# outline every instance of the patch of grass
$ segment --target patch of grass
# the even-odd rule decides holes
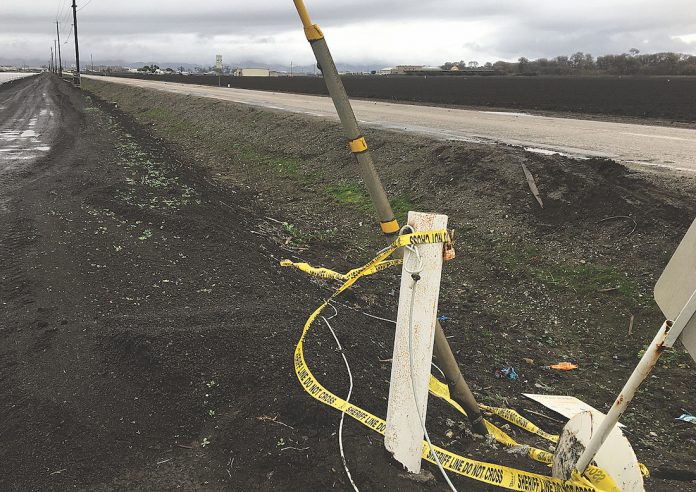
[[[142,112],[142,115],[149,118],[161,120],[167,119],[171,117],[171,113],[165,109],[156,107],[152,107]]]
[[[296,175],[305,164],[303,160],[295,158],[283,156],[278,156],[270,154],[265,154],[255,150],[246,149],[239,152],[239,154],[244,160],[259,164],[276,173],[285,176]]]
[[[569,289],[584,297],[594,296],[604,291],[619,298],[626,304],[632,306],[637,304],[639,290],[637,284],[616,268],[604,265],[589,263],[559,262],[549,261],[539,249],[534,247],[525,247],[517,248],[513,251],[500,251],[503,245],[498,245],[494,248],[499,250],[502,263],[511,271],[525,274],[535,280]]]
[[[409,211],[416,210],[417,205],[413,202],[405,195],[397,195],[390,200],[391,204],[395,217],[400,224],[405,224],[407,217]]]
[[[147,118],[156,120],[164,124],[164,130],[171,133],[188,132],[194,129],[194,125],[189,121],[180,117],[174,113],[163,108],[153,107],[142,112],[141,115]]]
[[[161,209],[170,209],[177,210],[184,206],[201,203],[198,193],[191,187],[181,182],[178,176],[174,175],[172,170],[163,162],[151,160],[151,155],[128,135],[121,137],[116,145],[116,149],[120,158],[120,164],[129,172],[130,176],[126,178],[126,188],[120,191],[117,196],[130,205],[136,206],[140,208]],[[168,190],[167,194],[162,192]]]
[[[666,368],[677,367],[687,369],[691,360],[690,354],[680,347],[676,345],[670,349],[663,351],[658,362],[661,367]],[[639,359],[643,356],[648,346],[647,345],[637,353],[636,358]]]
[[[342,184],[338,184],[326,186],[324,189],[325,193],[341,205],[346,205],[355,207],[366,212],[370,211],[373,208],[369,197],[365,191],[361,187],[356,184],[346,183]]]
[[[324,187],[325,193],[340,204],[354,207],[364,212],[372,214],[374,209],[370,198],[363,186],[355,183],[342,183]],[[405,223],[407,217],[408,211],[416,209],[417,205],[404,195],[400,194],[390,198],[390,201],[395,217],[400,224]]]
[[[308,232],[303,231],[298,227],[290,223],[285,222],[282,224],[284,233],[290,236],[295,243],[301,244],[313,240],[326,241],[336,236],[337,231],[336,227],[316,231]]]

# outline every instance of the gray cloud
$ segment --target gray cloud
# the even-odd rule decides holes
[[[611,0],[515,0],[497,0],[470,2],[458,0],[356,0],[349,2],[338,0],[306,0],[313,20],[322,26],[338,60],[350,63],[440,63],[446,60],[463,59],[490,60],[546,57],[582,51],[596,55],[624,52],[634,46],[644,52],[668,51],[696,52],[696,10],[692,0]],[[222,53],[226,60],[254,59],[268,63],[311,63],[312,55],[303,37],[299,20],[290,0],[257,0],[253,2],[160,0],[138,1],[80,0],[79,27],[83,49],[101,59],[152,60],[210,63],[216,53]],[[0,58],[45,58],[54,33],[51,23],[57,16],[62,22],[63,37],[67,36],[72,20],[69,0],[4,0],[0,6]]]

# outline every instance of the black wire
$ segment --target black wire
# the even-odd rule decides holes
[[[76,10],[78,11],[78,12],[85,8],[87,6],[92,2],[92,0],[88,0],[83,6]]]

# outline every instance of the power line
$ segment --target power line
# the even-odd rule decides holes
[[[70,29],[67,36],[66,37],[65,36],[66,40],[63,44],[67,44],[69,41],[70,36],[72,33],[73,26],[74,25],[70,24]]]
[[[70,13],[69,3],[65,0],[59,0],[59,5],[58,10],[56,16],[56,20],[60,21],[62,23],[65,21],[66,15]]]
[[[78,9],[77,8],[78,13],[80,11],[89,5],[92,1],[93,0],[88,0],[85,4]]]

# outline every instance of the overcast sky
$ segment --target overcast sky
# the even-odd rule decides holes
[[[352,0],[305,0],[312,19],[321,26],[338,63],[384,66],[399,64],[441,64],[446,61],[466,60],[487,61],[548,57],[581,51],[595,55],[626,52],[633,47],[643,52],[674,51],[696,54],[696,0]],[[225,63],[253,60],[269,64],[312,64],[313,58],[291,0],[117,0],[78,0],[78,23],[82,60],[88,60],[91,52],[96,60],[179,62],[213,64],[217,53],[222,54]],[[71,29],[72,17],[69,0],[0,0],[0,59],[47,59],[55,34],[55,18],[59,19],[64,43]],[[71,41],[62,48],[67,62],[75,59]]]

